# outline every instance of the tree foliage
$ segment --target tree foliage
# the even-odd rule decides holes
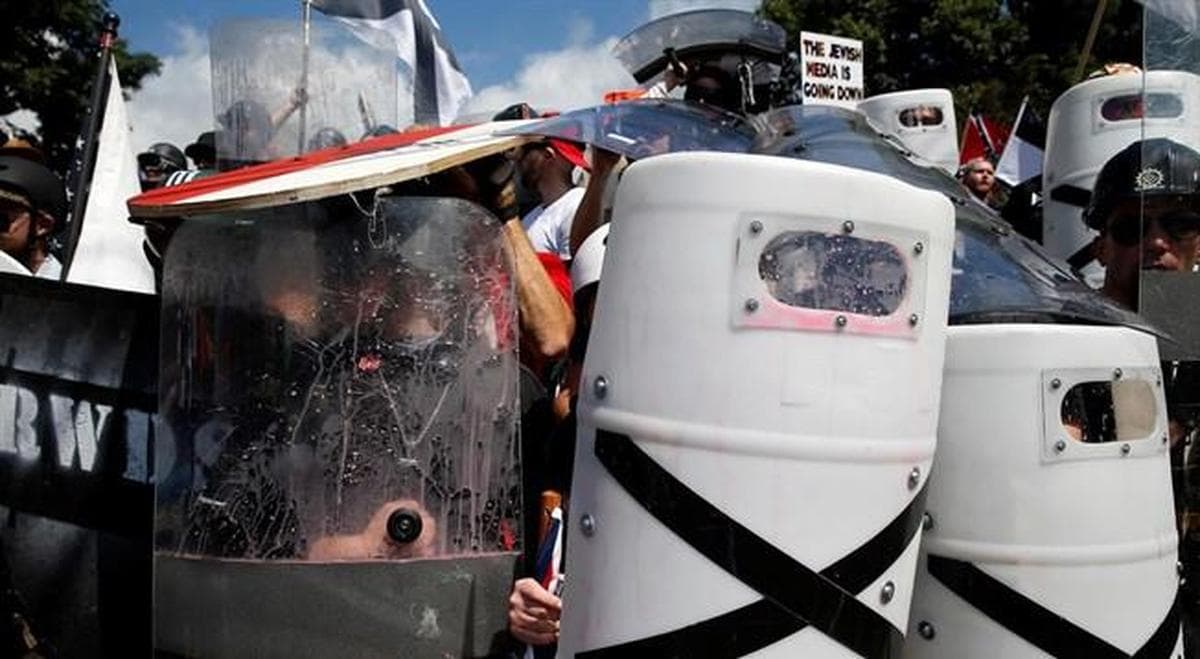
[[[0,40],[0,116],[22,109],[34,112],[41,122],[41,138],[52,167],[65,174],[72,157],[87,111],[97,66],[98,45],[103,17],[108,10],[107,0],[26,0],[6,3],[6,37]],[[122,86],[128,90],[136,90],[145,76],[159,72],[160,61],[150,53],[131,53],[123,39],[118,41],[114,49]]]
[[[960,118],[974,109],[1005,122],[1012,120],[1025,94],[1043,117],[1056,97],[1078,81],[1074,78],[1097,0],[763,0],[763,13],[795,35],[804,30],[851,37],[864,41],[864,70],[867,95],[910,89],[942,87],[952,90]],[[1133,0],[1109,1],[1085,73],[1107,62],[1141,63],[1141,6]]]

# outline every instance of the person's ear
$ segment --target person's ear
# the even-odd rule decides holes
[[[55,224],[55,220],[48,214],[38,211],[34,216],[34,228],[35,236],[39,238],[46,237],[53,231]]]

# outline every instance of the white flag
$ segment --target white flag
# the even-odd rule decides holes
[[[138,172],[124,100],[115,64],[111,61],[107,101],[97,145],[96,158],[80,234],[66,281],[114,289],[145,293],[155,293],[153,271],[142,249],[143,229],[129,222],[126,201],[139,193]]]
[[[460,108],[472,95],[471,87],[440,27],[424,0],[312,0],[312,6],[327,15],[339,19],[352,28],[359,25],[386,32],[395,39],[399,58],[409,66],[413,76],[414,98],[414,117],[417,123],[448,125],[454,120]]]
[[[1041,175],[1043,167],[1046,129],[1044,123],[1034,110],[1028,106],[1028,97],[1022,103],[1012,132],[1007,141],[1003,152],[996,167],[996,178],[1014,186]]]

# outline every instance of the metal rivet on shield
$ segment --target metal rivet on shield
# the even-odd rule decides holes
[[[918,625],[918,632],[921,637],[926,640],[932,640],[936,635],[936,631],[933,625],[927,621],[921,621]]]
[[[1123,373],[1122,369],[1119,368],[1115,368],[1113,372],[1113,378],[1115,379],[1119,379],[1122,377]]]
[[[756,312],[759,308],[759,304],[758,300],[753,298],[748,298],[744,303],[744,308],[746,312],[751,314]]]
[[[1065,441],[1061,439],[1055,442],[1054,447],[1055,451],[1060,453],[1064,451],[1066,447]]]
[[[1131,446],[1127,443],[1122,444],[1120,451],[1123,456],[1129,455],[1131,451]]]
[[[892,601],[895,593],[895,586],[893,582],[889,581],[883,585],[880,595],[881,603],[885,605]]]
[[[931,514],[927,511],[923,513],[922,526],[923,530],[928,531],[932,530],[935,524],[934,520]]]
[[[908,476],[908,489],[913,490],[920,484],[921,472],[919,467],[913,467]]]
[[[580,528],[582,533],[588,537],[592,537],[595,533],[596,529],[594,517],[589,514],[584,514],[580,520]]]
[[[848,322],[846,316],[842,315],[838,315],[835,319],[835,323],[837,327],[841,328],[846,326]]]
[[[918,324],[919,320],[919,316],[916,314],[911,314],[908,319],[909,324],[914,327]]]
[[[597,398],[602,399],[606,397],[608,392],[608,380],[603,376],[595,377],[593,389],[594,393]]]
[[[760,233],[763,229],[763,224],[759,221],[755,220],[750,223],[749,228],[750,232],[756,235]]]
[[[853,233],[854,229],[855,229],[855,225],[853,221],[848,220],[843,223],[842,228],[844,232],[848,234]]]
[[[1051,389],[1055,390],[1059,389],[1062,385],[1062,381],[1058,378],[1055,378],[1050,381],[1050,385]]]
[[[914,254],[919,255],[923,252],[924,246],[922,242],[915,242],[913,249]]]

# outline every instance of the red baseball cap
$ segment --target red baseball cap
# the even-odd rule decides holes
[[[587,162],[583,154],[582,148],[579,144],[558,138],[549,138],[548,142],[551,147],[557,154],[576,166],[590,172],[590,166]]]

